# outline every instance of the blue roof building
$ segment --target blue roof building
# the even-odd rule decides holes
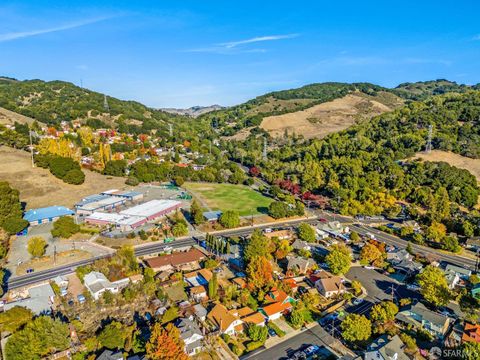
[[[49,207],[28,210],[25,214],[23,218],[29,222],[31,226],[32,226],[44,223],[52,222],[56,220],[62,216],[73,215],[74,213],[73,211],[63,206],[53,206]]]
[[[222,211],[207,211],[209,212],[204,212],[203,215],[206,220],[210,222],[217,221],[218,221],[221,215],[222,215]]]

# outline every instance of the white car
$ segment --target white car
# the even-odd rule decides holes
[[[359,305],[364,302],[364,299],[362,298],[356,298],[353,302],[354,305]]]
[[[421,290],[420,289],[420,287],[418,285],[414,284],[408,284],[407,287],[408,290],[417,291]]]
[[[366,265],[368,266],[364,266],[365,269],[373,270],[376,268],[373,266]]]

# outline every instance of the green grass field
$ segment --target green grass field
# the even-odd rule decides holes
[[[241,216],[264,214],[267,212],[268,207],[273,200],[264,196],[248,187],[243,185],[208,183],[185,183],[183,186],[195,196],[199,201],[201,206],[208,207],[212,210],[219,210],[223,211],[230,210],[237,210]]]

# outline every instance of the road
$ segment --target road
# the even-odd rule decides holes
[[[283,359],[289,358],[294,353],[310,345],[327,346],[335,349],[338,341],[327,333],[320,325],[315,325],[315,326],[304,331],[303,331],[297,335],[285,340],[278,344],[268,349],[264,349],[250,353],[240,359],[244,360]]]
[[[13,289],[22,287],[40,282],[49,280],[59,276],[66,275],[73,272],[77,267],[90,264],[98,260],[112,255],[101,255],[92,258],[58,267],[25,275],[16,277],[12,277],[7,280],[8,289]],[[151,255],[162,252],[166,247],[179,248],[195,245],[199,241],[206,239],[204,234],[197,236],[192,236],[178,239],[171,243],[154,243],[136,246],[135,251],[136,256],[140,256]],[[225,236],[242,236],[250,234],[256,229],[264,229],[274,226],[270,224],[265,225],[257,225],[252,227],[212,232],[214,234]],[[308,219],[298,219],[275,223],[275,227],[282,227],[295,226],[303,222],[313,222],[317,220],[315,217]]]
[[[90,264],[99,259],[111,256],[109,255],[102,255],[78,262],[22,276],[9,278],[7,282],[9,289],[17,288],[48,280],[60,275],[65,275],[72,272],[79,266]],[[212,232],[212,234],[227,236],[241,236],[248,235],[256,229],[263,229],[271,227],[294,227],[303,222],[312,223],[318,221],[319,216],[330,220],[334,216],[327,213],[321,213],[321,215],[312,217],[308,219],[303,219],[289,220],[273,224],[258,225],[237,229]],[[180,248],[193,245],[197,242],[204,239],[206,235],[199,235],[178,239],[174,242],[169,244],[159,243],[140,245],[135,248],[135,252],[137,256],[142,256],[149,255],[161,252],[165,247]],[[475,270],[475,260],[451,254],[447,254],[421,245],[412,244],[412,248],[416,252],[429,255],[438,260]],[[406,248],[408,242],[397,237],[366,226],[349,225],[350,229],[357,232],[362,235],[368,232],[374,234],[377,239],[391,245],[401,248]],[[343,222],[343,223],[352,222],[352,218],[341,216],[335,216],[336,220]]]
[[[476,264],[475,260],[461,256],[447,253],[421,245],[411,243],[411,246],[414,252],[431,257],[429,258],[460,266],[467,268],[473,271]],[[350,229],[362,235],[369,233],[373,234],[377,240],[384,242],[389,245],[392,245],[398,248],[402,248],[403,249],[407,247],[408,241],[402,239],[392,235],[370,227],[365,226],[349,225]]]

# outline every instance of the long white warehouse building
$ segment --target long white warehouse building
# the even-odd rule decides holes
[[[146,217],[148,221],[153,220],[161,216],[163,216],[181,207],[181,202],[173,200],[152,200],[147,202],[130,208],[122,211],[121,210],[120,214],[125,215]]]

